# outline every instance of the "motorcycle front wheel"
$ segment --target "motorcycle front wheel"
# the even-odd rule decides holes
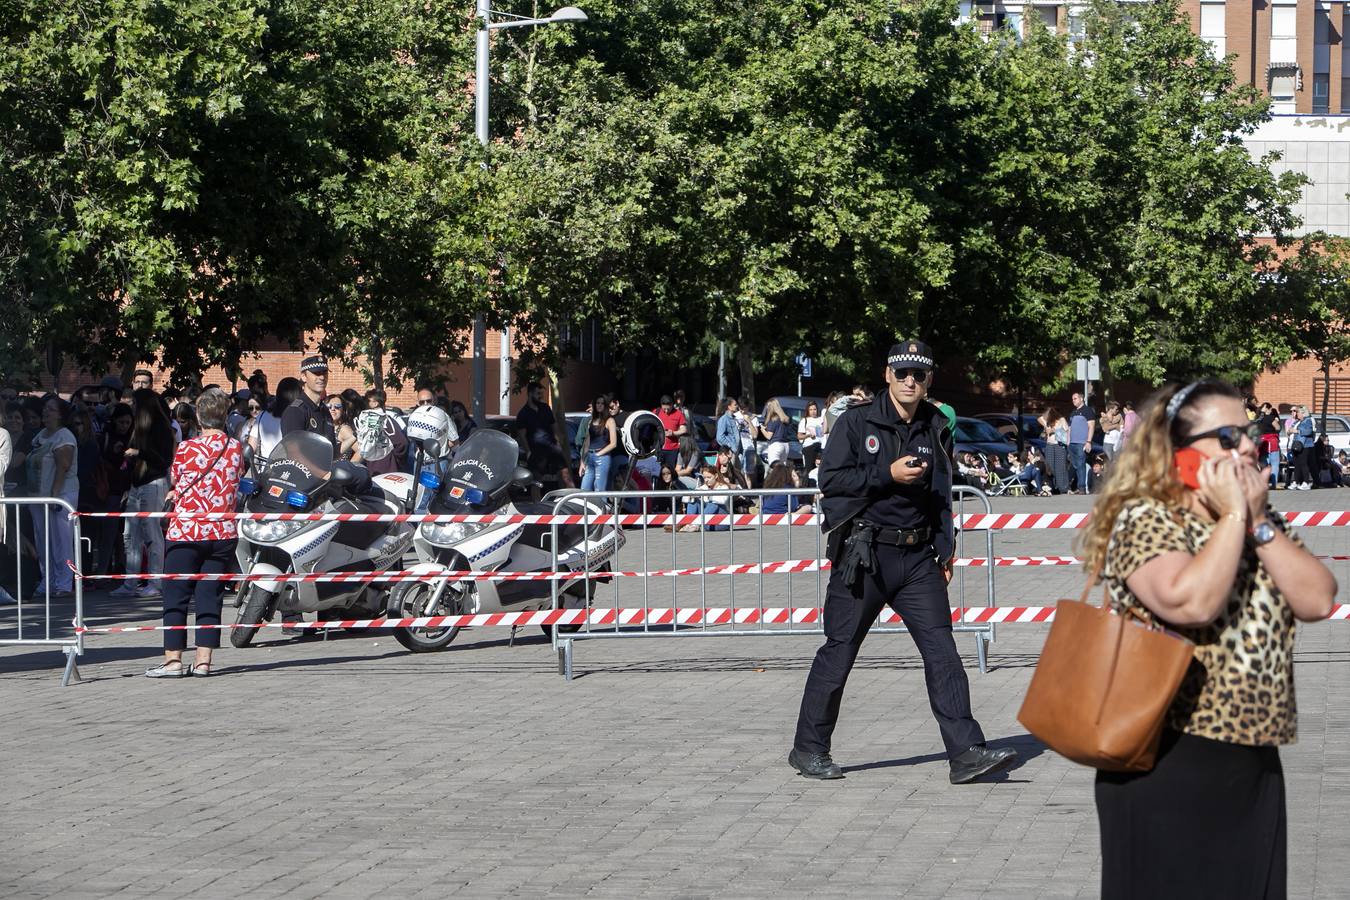
[[[231,644],[236,648],[246,648],[251,644],[262,623],[270,618],[274,611],[276,595],[253,584],[247,582],[240,587],[240,611],[235,628],[231,629],[230,638]]]
[[[403,582],[396,585],[390,595],[388,606],[390,610],[397,610],[396,615],[401,618],[413,618],[457,614],[459,610],[455,600],[459,595],[449,587],[442,592],[440,600],[433,603],[436,584],[424,582]],[[395,628],[395,637],[402,646],[414,653],[439,651],[448,646],[458,634],[460,628],[455,626],[440,628]]]
[[[545,636],[552,639],[555,626],[559,634],[573,634],[577,633],[582,629],[583,625],[579,623],[574,624],[567,624],[554,626],[550,625],[541,625],[540,628]],[[579,595],[574,592],[570,595],[575,598],[580,599],[582,603],[586,603],[586,599],[584,595]],[[568,591],[564,591],[564,596],[568,595]]]

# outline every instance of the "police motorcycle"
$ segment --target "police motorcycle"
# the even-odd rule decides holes
[[[546,580],[495,581],[436,578],[437,574],[459,570],[527,572],[553,572],[555,526],[481,522],[421,524],[414,538],[418,561],[411,569],[429,576],[426,580],[396,584],[389,600],[389,617],[419,617],[541,610],[552,609],[552,583]],[[519,447],[513,438],[496,431],[478,428],[457,450],[444,477],[424,469],[419,482],[435,494],[427,512],[444,515],[465,514],[502,516],[552,514],[559,500],[558,514],[598,517],[607,511],[594,501],[568,497],[577,491],[561,490],[547,494],[539,503],[512,500],[512,492],[531,486],[533,475],[519,464]],[[627,540],[620,529],[596,523],[557,526],[557,572],[593,571],[617,554]],[[398,629],[395,638],[413,652],[440,650],[453,642],[459,627]],[[663,432],[653,439],[649,422],[638,416],[634,421],[633,435],[644,439],[640,445],[625,437],[626,446],[635,461],[660,446]],[[590,591],[585,579],[565,581],[559,587],[563,608],[585,608]],[[574,631],[580,626],[560,626],[561,631]]]
[[[356,496],[348,489],[357,481],[351,467],[335,462],[332,444],[325,437],[307,432],[292,432],[281,439],[263,466],[254,466],[258,477],[241,479],[240,490],[247,513],[315,513],[402,514],[411,512],[417,496],[413,476],[398,471],[373,477],[370,490]],[[278,576],[294,573],[376,573],[397,568],[412,541],[413,527],[409,523],[263,520],[240,520],[236,553],[241,571],[252,576]],[[235,602],[241,609],[230,639],[235,648],[249,647],[262,624],[279,612],[332,612],[342,618],[376,618],[384,613],[390,585],[376,582],[300,582],[264,579],[243,581]]]

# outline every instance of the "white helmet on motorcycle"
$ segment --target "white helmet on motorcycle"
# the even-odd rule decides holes
[[[636,411],[626,416],[621,428],[621,438],[625,449],[630,457],[636,460],[645,459],[654,455],[663,445],[665,438],[665,430],[659,418],[653,413],[646,411]]]
[[[376,409],[367,409],[357,414],[355,423],[356,447],[364,461],[371,462],[386,458],[393,450],[392,434],[393,426],[384,412]]]
[[[458,439],[458,433],[448,414],[437,405],[417,407],[409,418],[406,430],[409,439],[420,445],[428,438],[435,440],[437,449],[436,458],[443,456],[446,452],[448,443]]]

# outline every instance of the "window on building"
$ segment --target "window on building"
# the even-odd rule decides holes
[[[1329,110],[1329,90],[1330,78],[1329,73],[1315,73],[1313,77],[1313,89],[1312,110],[1313,114],[1327,114]]]
[[[977,31],[983,35],[990,35],[1005,26],[1006,16],[1004,12],[998,11],[992,7],[983,7],[978,8],[977,25]]]
[[[1216,58],[1222,59],[1226,53],[1226,37],[1225,4],[1221,2],[1207,2],[1200,5],[1200,37],[1209,43]]]
[[[1271,110],[1275,113],[1295,113],[1295,103],[1294,99],[1297,86],[1297,74],[1295,68],[1288,66],[1272,69],[1269,78],[1269,92],[1272,102]]]
[[[1038,19],[1042,25],[1052,32],[1056,31],[1058,22],[1058,9],[1054,6],[1040,6],[1035,8]]]
[[[1297,44],[1296,31],[1297,9],[1294,4],[1283,4],[1272,7],[1272,18],[1269,59],[1271,63],[1297,63]]]
[[[1086,20],[1083,10],[1070,10],[1068,21],[1068,30],[1070,41],[1075,45],[1081,43],[1085,37]]]

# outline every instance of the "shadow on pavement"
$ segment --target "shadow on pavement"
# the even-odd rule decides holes
[[[1009,776],[1028,762],[1047,752],[1049,748],[1029,733],[1014,736],[989,740],[987,743],[990,748],[1010,747],[1018,751],[1018,758],[1004,770],[978,780],[984,783],[1009,782]],[[937,753],[898,759],[887,760],[842,767],[845,774],[876,769],[905,767],[947,760],[946,753]]]
[[[53,671],[59,674],[65,664],[66,656],[60,649],[45,648],[28,652],[0,656],[0,675],[24,672]],[[95,648],[87,646],[78,660],[78,665],[82,668],[95,665],[136,660],[149,660],[160,655],[159,647],[113,647]]]

